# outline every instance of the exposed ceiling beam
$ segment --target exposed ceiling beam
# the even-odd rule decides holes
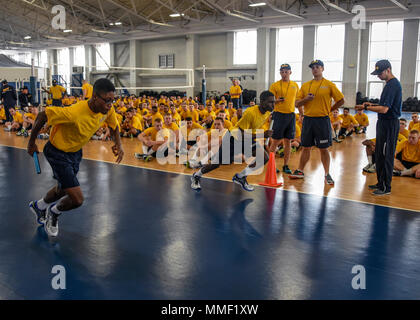
[[[337,4],[332,2],[329,0],[323,0],[325,4],[337,10],[347,14],[352,15],[352,12],[349,11],[341,7]]]
[[[117,2],[113,0],[104,0],[118,7],[119,8],[124,10],[132,15],[136,16],[137,17],[142,20],[152,24],[163,26],[173,27],[173,25],[168,24],[155,21],[147,18],[138,13],[133,12],[133,10],[124,6]]]
[[[274,5],[268,1],[266,3],[268,7],[269,7],[274,11],[290,16],[300,19],[304,20],[305,18],[299,15],[294,14],[287,11],[282,10],[278,8]]]
[[[260,23],[259,21],[245,16],[241,14],[235,13],[234,12],[229,10],[222,7],[216,3],[212,1],[204,0],[200,0],[201,2],[214,9],[218,10],[226,15],[227,15],[239,18],[245,20],[250,21],[256,23]]]
[[[397,0],[388,0],[390,1],[402,9],[406,11],[409,11],[409,8],[404,5]]]
[[[328,9],[322,1],[323,0],[317,0],[317,1],[320,5],[325,11],[328,11]]]

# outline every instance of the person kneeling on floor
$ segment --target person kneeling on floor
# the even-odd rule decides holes
[[[405,140],[397,144],[396,151],[396,157],[394,161],[394,172],[393,172],[395,176],[409,176],[417,178],[420,178],[420,146],[419,131],[415,130],[411,130],[408,140]]]

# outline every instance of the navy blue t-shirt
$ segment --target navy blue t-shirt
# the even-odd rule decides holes
[[[394,78],[387,82],[382,92],[380,100],[379,105],[388,107],[388,110],[386,114],[379,113],[378,116],[379,119],[397,119],[401,116],[402,106],[402,88],[400,83],[398,79]]]

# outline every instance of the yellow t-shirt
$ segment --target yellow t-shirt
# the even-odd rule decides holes
[[[17,111],[16,111],[15,115],[13,117],[13,121],[19,123],[23,123],[23,118],[21,113]]]
[[[299,138],[301,135],[301,127],[298,125],[296,125],[295,136],[295,138]]]
[[[208,115],[208,111],[205,109],[198,111],[200,120],[202,120],[206,119]]]
[[[339,91],[334,83],[325,79],[320,80],[312,80],[303,84],[298,94],[297,99],[301,100],[311,93],[315,96],[313,100],[305,103],[304,108],[304,115],[311,117],[324,117],[329,115],[331,110],[332,103],[332,99],[337,102],[344,98],[343,94]]]
[[[91,84],[87,83],[85,83],[84,85],[83,83],[82,90],[86,90],[86,93],[85,98],[89,98],[89,100],[92,96],[93,92],[93,86]]]
[[[414,130],[418,130],[419,132],[420,128],[420,122],[417,122],[415,125],[413,121],[410,121],[408,128],[409,131]]]
[[[236,99],[240,98],[240,96],[242,92],[242,90],[240,86],[238,85],[232,85],[230,88],[229,93],[230,91],[230,95],[232,99]]]
[[[369,120],[368,116],[364,113],[363,112],[360,116],[358,113],[355,115],[354,116],[355,119],[360,125],[365,127],[369,125]]]
[[[0,108],[0,120],[6,120],[5,110],[4,108]]]
[[[255,106],[247,108],[243,115],[232,130],[233,131],[235,131],[235,129],[239,129],[245,130],[249,129],[253,131],[251,132],[255,134],[257,129],[261,129],[267,120],[270,116],[270,112],[267,111],[265,114],[262,114],[259,109],[258,105]]]
[[[405,129],[399,133],[401,134],[406,138],[408,139],[409,133],[410,131],[406,129]]]
[[[163,141],[165,137],[166,138],[169,138],[170,134],[168,130],[164,128],[159,131],[157,131],[155,127],[150,127],[143,132],[144,136],[149,137],[153,141]]]
[[[275,104],[274,111],[284,113],[293,113],[295,110],[295,106],[296,98],[298,94],[299,90],[298,84],[294,81],[284,82],[281,80],[276,82],[271,85],[269,91],[275,95],[276,100],[282,97],[286,99],[282,102],[278,102]]]
[[[397,146],[399,142],[400,143],[408,139],[403,135],[399,133],[397,140]],[[374,138],[372,139],[369,140],[373,142],[376,144],[376,138]]]
[[[38,115],[36,115],[32,113],[25,113],[24,116],[25,117],[29,118],[33,120],[35,120],[37,116]]]
[[[133,116],[131,120],[130,125],[134,128],[141,131],[143,130],[143,126],[140,119],[138,118],[139,117]]]
[[[410,162],[419,163],[420,163],[420,141],[415,145],[411,145],[408,140],[405,140],[397,144],[396,150],[396,154],[402,152],[402,160]]]
[[[191,117],[193,122],[198,122],[199,120],[199,115],[197,111],[193,110],[194,111],[183,111],[180,115],[182,119],[183,120],[184,120],[188,117]]]
[[[233,127],[232,123],[228,120],[224,120],[224,128],[230,131]],[[214,121],[211,127],[211,129],[215,129],[215,124]]]
[[[122,124],[123,116],[121,114],[117,113],[115,113],[116,118],[119,125],[120,127]]]
[[[122,107],[118,107],[117,110],[121,113],[125,113],[127,110],[128,109],[124,106]]]
[[[52,99],[62,99],[62,93],[66,91],[67,90],[63,87],[59,85],[55,85],[57,86],[51,86],[49,91],[50,91],[52,95]]]
[[[203,131],[205,131],[204,127],[203,127],[197,123],[192,122],[192,128],[188,128],[187,125],[182,126],[181,129],[181,133],[187,141],[195,141],[197,137],[201,135]]]
[[[62,100],[62,104],[65,106],[70,106],[71,104],[71,102],[69,98],[63,98]]]
[[[151,113],[152,119],[152,124],[154,123],[155,119],[159,119],[158,118],[162,120],[163,123],[163,115],[162,117],[161,113],[158,112],[153,115]]]
[[[105,121],[114,131],[118,125],[114,108],[111,108],[107,114],[95,113],[89,108],[87,99],[77,103],[72,106],[66,108],[56,107],[47,107],[45,110],[48,121],[48,125],[52,126],[51,134],[49,139],[52,144],[58,149],[65,152],[78,152],[90,139]]]
[[[340,116],[343,121],[342,124],[342,128],[346,128],[350,126],[350,124],[358,125],[358,123],[355,118],[351,115],[350,114],[346,115],[343,114],[341,115]]]
[[[342,119],[341,115],[336,116],[338,117],[333,117],[335,116],[331,113],[329,116],[331,123],[333,123],[338,122],[343,123],[343,119]],[[298,116],[297,119],[298,121]]]
[[[169,130],[175,131],[179,130],[179,128],[177,124],[173,122],[169,125],[163,124],[163,128],[165,128]]]

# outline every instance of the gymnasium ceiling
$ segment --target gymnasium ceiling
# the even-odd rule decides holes
[[[354,5],[363,5],[366,9],[368,19],[420,18],[420,0],[248,0],[0,0],[0,49],[23,50],[53,48],[103,42],[112,42],[133,39],[144,39],[178,35],[235,30],[248,28],[271,27],[285,25],[301,25],[319,23],[349,22],[355,15],[351,12]],[[54,5],[62,5],[66,11],[66,28],[73,31],[65,33],[61,30],[53,29],[51,23],[55,14],[51,12]],[[253,7],[249,5],[265,1],[265,6]],[[170,17],[169,14],[179,14],[179,17]],[[24,39],[30,35],[31,39]]]

